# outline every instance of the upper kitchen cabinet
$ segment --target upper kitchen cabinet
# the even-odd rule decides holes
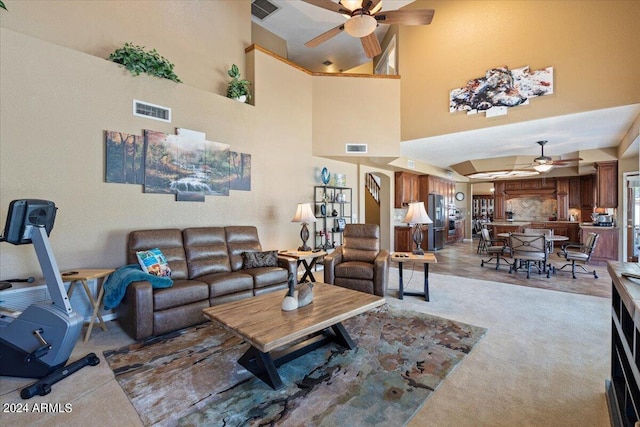
[[[574,208],[579,209],[581,206],[580,176],[574,177],[569,177],[569,208]]]
[[[608,161],[606,162],[600,162],[595,164],[596,170],[597,194],[597,207],[602,208],[618,208],[618,161]]]
[[[408,203],[418,201],[418,175],[407,172],[395,172],[395,208],[407,207]]]

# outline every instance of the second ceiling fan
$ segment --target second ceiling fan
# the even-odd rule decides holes
[[[544,151],[544,147],[548,141],[547,140],[537,141],[537,142],[541,147],[541,156],[534,159],[532,164],[528,165],[537,171],[542,173],[550,171],[553,167],[558,166],[563,166],[573,162],[584,160],[580,157],[555,160],[548,156],[545,156]]]
[[[344,31],[354,37],[360,38],[365,53],[368,58],[372,58],[382,53],[381,47],[374,32],[378,24],[423,25],[431,24],[435,10],[426,9],[398,10],[383,12],[381,0],[341,0],[337,3],[331,0],[302,0],[305,2],[340,14],[348,18],[346,22],[333,28],[305,43],[306,47],[316,47]]]

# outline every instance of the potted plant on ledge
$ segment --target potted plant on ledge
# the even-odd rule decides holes
[[[248,102],[251,99],[250,88],[251,83],[247,80],[243,79],[240,79],[240,73],[239,68],[234,63],[228,71],[228,75],[233,79],[229,83],[227,91],[227,97],[231,98],[244,103]]]

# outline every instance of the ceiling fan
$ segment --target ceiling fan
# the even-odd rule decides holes
[[[528,165],[538,172],[543,173],[550,171],[553,167],[566,165],[572,162],[579,161],[583,159],[578,157],[565,159],[553,160],[550,156],[545,156],[544,151],[544,147],[548,142],[547,140],[537,141],[537,142],[541,147],[541,155],[533,160],[533,164]]]
[[[348,18],[346,22],[335,27],[307,42],[305,46],[313,48],[323,43],[344,31],[354,37],[360,38],[365,53],[368,58],[372,58],[382,53],[381,47],[374,31],[378,24],[425,25],[430,24],[433,18],[434,10],[430,9],[398,10],[383,12],[381,0],[340,0],[336,2],[329,0],[302,0],[305,2],[340,14]]]

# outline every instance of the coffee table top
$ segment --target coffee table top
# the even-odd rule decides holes
[[[281,307],[286,291],[278,291],[203,309],[205,317],[218,323],[229,331],[242,338],[259,350],[265,353],[322,330],[347,319],[370,310],[385,303],[385,298],[328,284],[315,282],[313,288],[314,298],[312,303],[293,311],[283,311]]]

